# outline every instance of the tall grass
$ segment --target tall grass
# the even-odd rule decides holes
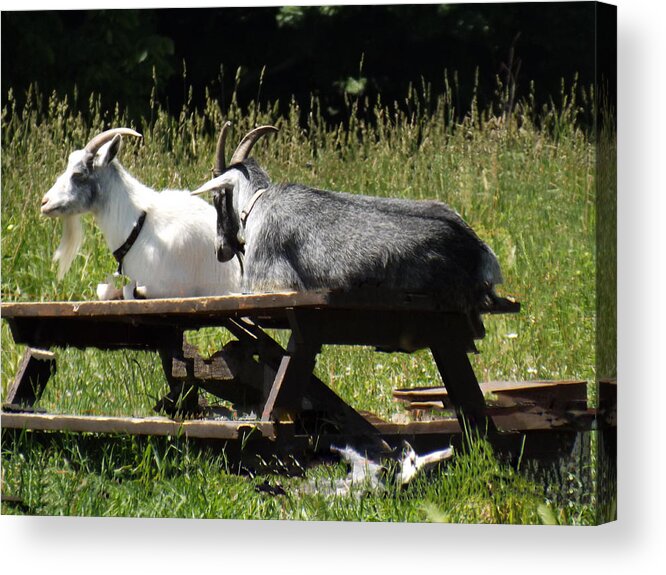
[[[524,305],[519,315],[487,317],[487,333],[472,361],[479,380],[572,378],[595,379],[595,147],[575,121],[581,106],[564,90],[559,103],[542,110],[531,109],[529,101],[519,104],[516,114],[503,118],[476,108],[462,123],[454,123],[450,97],[433,95],[410,88],[406,107],[350,99],[347,125],[327,125],[314,98],[306,111],[291,101],[288,114],[278,115],[278,105],[240,107],[234,99],[224,111],[210,95],[204,110],[196,111],[188,104],[175,116],[153,103],[151,117],[135,127],[144,134],[143,144],[126,141],[120,160],[138,179],[155,188],[195,188],[209,177],[217,131],[225,119],[233,120],[236,139],[256,124],[273,123],[281,131],[263,142],[253,152],[275,181],[298,181],[320,187],[380,196],[439,199],[453,206],[496,251],[506,277],[502,292],[514,296]],[[423,482],[392,500],[348,501],[330,507],[313,500],[262,499],[248,483],[220,470],[220,462],[191,454],[180,444],[164,447],[160,460],[169,468],[147,485],[136,461],[144,456],[152,467],[159,451],[126,438],[118,451],[104,452],[103,462],[72,464],[76,441],[48,450],[25,439],[16,452],[5,452],[6,484],[25,492],[31,512],[53,514],[217,516],[417,521],[443,517],[452,521],[538,521],[539,487],[500,465],[486,452],[455,460],[447,474]],[[86,218],[86,242],[65,279],[58,283],[51,258],[59,240],[60,223],[39,217],[40,198],[64,168],[68,154],[104,128],[128,123],[119,111],[105,112],[92,96],[85,117],[55,95],[43,106],[35,93],[20,110],[10,92],[2,114],[2,301],[32,301],[94,299],[96,285],[116,266],[91,218]],[[54,412],[147,415],[165,386],[158,360],[145,352],[58,351],[58,369],[39,406]],[[440,378],[428,353],[379,355],[369,350],[325,347],[317,364],[317,374],[351,404],[389,418],[402,410],[391,398],[392,388],[437,384]],[[470,494],[466,475],[456,484],[456,470],[469,462],[469,473],[477,473],[487,460],[503,478],[491,497]],[[2,323],[2,387],[5,394],[23,352]],[[213,329],[195,338],[203,347],[214,349],[221,335]],[[122,482],[113,474],[130,468]],[[40,458],[46,458],[42,473],[37,473]]]

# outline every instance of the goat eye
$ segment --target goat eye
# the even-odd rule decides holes
[[[80,172],[76,172],[72,174],[72,181],[76,184],[82,184],[86,182],[87,180],[87,175],[84,173]]]

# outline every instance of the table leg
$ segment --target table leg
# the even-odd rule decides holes
[[[4,403],[16,406],[31,408],[40,398],[51,375],[56,370],[55,355],[51,351],[29,347],[25,352],[17,374],[7,394]]]
[[[195,416],[200,413],[198,388],[195,382],[194,374],[190,372],[193,368],[190,362],[186,380],[175,378],[172,371],[174,358],[185,361],[183,346],[185,338],[181,332],[179,344],[172,347],[165,347],[158,349],[166,379],[170,389],[169,393],[159,400],[154,410],[158,412],[163,412],[172,417],[179,415]]]
[[[292,334],[288,348],[293,349],[288,355],[284,355],[280,363],[262,414],[262,420],[269,420],[274,419],[283,411],[291,411],[296,412],[302,410],[302,400],[306,392],[306,385],[310,380],[316,361],[316,357],[320,350],[320,346],[294,345],[295,336]]]
[[[479,431],[483,434],[495,431],[495,426],[491,418],[485,415],[485,401],[467,354],[466,348],[455,341],[440,341],[432,345],[431,351],[449,396],[455,408],[458,419],[462,428],[466,425]]]
[[[352,436],[365,437],[379,437],[379,433],[376,428],[317,377],[310,371],[306,383],[302,389],[302,399],[309,403],[314,410],[326,413],[328,418],[334,421],[339,430]],[[242,320],[230,320],[226,326],[239,340],[242,344],[255,347],[260,360],[265,366],[268,380],[270,384],[269,395],[277,376],[277,372],[289,356],[287,351],[277,342],[256,325]]]

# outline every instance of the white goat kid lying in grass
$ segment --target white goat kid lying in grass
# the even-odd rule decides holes
[[[387,485],[393,483],[400,488],[407,486],[416,477],[426,472],[452,457],[455,453],[452,447],[427,453],[421,457],[408,442],[404,441],[401,449],[397,449],[391,454],[386,455],[362,453],[348,445],[343,448],[331,446],[331,451],[339,456],[341,460],[349,465],[349,472],[346,478],[332,481],[321,482],[317,480],[313,483],[308,484],[305,491],[311,493],[316,493],[326,496],[346,496],[350,494],[360,498],[369,493],[386,491]]]
[[[92,213],[118,263],[118,271],[133,280],[121,292],[103,284],[98,287],[98,298],[105,299],[144,297],[151,298],[207,296],[225,294],[240,289],[240,267],[236,259],[220,265],[216,257],[216,211],[210,204],[183,191],[175,190],[154,191],[131,176],[116,159],[124,135],[141,138],[140,134],[128,128],[115,128],[97,135],[81,150],[74,151],[69,157],[67,168],[43,198],[41,208],[42,215],[63,218],[63,236],[54,257],[59,263],[58,279],[63,278],[84,241],[80,219],[83,213]]]

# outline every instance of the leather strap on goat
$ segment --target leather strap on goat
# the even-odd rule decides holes
[[[147,213],[143,211],[136,222],[135,222],[129,235],[125,242],[117,249],[112,253],[118,264],[117,273],[118,275],[122,274],[122,263],[124,258],[134,244],[142,229]]]
[[[246,221],[248,217],[250,212],[259,198],[268,188],[261,188],[255,192],[245,207],[240,214],[240,219],[241,223],[245,228]]]

